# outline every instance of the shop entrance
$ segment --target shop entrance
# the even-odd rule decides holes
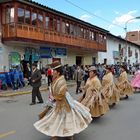
[[[95,65],[96,63],[96,57],[92,57],[92,65]]]
[[[104,59],[104,64],[107,64],[107,59]]]
[[[76,56],[76,65],[77,65],[81,66],[82,64],[82,57],[80,56]]]

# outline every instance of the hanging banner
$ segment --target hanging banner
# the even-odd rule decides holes
[[[36,62],[34,61],[39,61],[40,57],[40,55],[36,53],[32,53],[32,63]]]
[[[20,54],[17,52],[11,52],[9,55],[10,67],[14,67],[15,66],[20,65]]]
[[[56,56],[65,57],[67,56],[67,49],[65,48],[55,48],[55,54]]]
[[[29,52],[25,52],[24,60],[27,61],[29,61],[30,57],[30,53]]]
[[[40,47],[40,57],[43,58],[52,58],[51,49],[50,47]]]
[[[115,59],[119,59],[120,55],[119,51],[113,51],[113,58]]]

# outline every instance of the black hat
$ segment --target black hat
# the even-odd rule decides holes
[[[107,69],[110,71],[111,71],[112,67],[108,65],[104,68]]]
[[[119,66],[124,69],[125,71],[129,71],[127,69],[127,67],[128,66],[124,65]]]
[[[37,63],[34,63],[31,65],[37,67]]]

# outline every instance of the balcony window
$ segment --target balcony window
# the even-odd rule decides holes
[[[92,40],[92,33],[93,32],[89,31],[89,39]]]
[[[70,34],[70,27],[69,23],[66,23],[65,26],[65,30],[67,34]]]
[[[98,33],[96,32],[94,32],[94,41],[97,41],[98,43]]]
[[[84,36],[83,38],[86,39],[86,30],[85,28],[83,32]]]
[[[40,14],[38,14],[38,26],[42,28],[43,26],[43,16]]]
[[[31,21],[33,26],[37,26],[37,13],[32,13],[32,16]]]
[[[57,22],[56,18],[53,18],[53,30],[56,31],[57,31]]]
[[[57,31],[60,32],[60,19],[58,19],[57,22]]]
[[[89,30],[86,30],[86,39],[89,39]]]
[[[80,27],[81,37],[84,38],[84,30],[85,29],[81,28]]]
[[[99,42],[102,43],[103,43],[103,35],[101,34],[99,34]]]
[[[74,35],[74,28],[73,24],[70,24],[70,34],[73,35]]]
[[[12,8],[6,8],[5,15],[6,13],[6,21],[5,19],[6,23],[9,23],[14,22],[14,7],[10,7]]]
[[[81,29],[78,25],[77,28],[77,36],[81,37]]]
[[[91,31],[91,34],[90,39],[93,40],[94,40],[95,35],[94,32]]]
[[[53,30],[53,19],[54,18],[50,17],[50,22],[49,27],[50,25],[50,30]]]
[[[24,9],[22,8],[18,8],[18,23],[24,23]]]
[[[62,21],[62,33],[65,33],[65,23],[66,22]]]
[[[77,36],[77,26],[76,25],[72,26],[74,27],[74,36]]]
[[[25,22],[26,24],[30,24],[30,12],[31,11],[27,10],[25,12]]]
[[[45,24],[46,22],[45,26],[48,30],[49,26],[49,17],[46,16],[46,20]]]

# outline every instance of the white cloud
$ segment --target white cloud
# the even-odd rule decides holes
[[[85,14],[81,16],[80,19],[84,21],[88,22],[93,18],[89,15]]]
[[[108,30],[112,29],[112,28],[115,26],[111,24],[110,26],[109,24]]]
[[[114,11],[116,15],[120,14],[120,12],[118,11]]]
[[[116,27],[111,25],[118,25],[124,27],[126,22],[131,19],[135,18],[137,16],[135,14],[139,11],[136,10],[132,10],[134,11],[129,11],[128,13],[118,16],[114,19],[112,23],[109,27],[110,30],[111,28]],[[132,20],[128,22],[136,22],[136,19]]]

